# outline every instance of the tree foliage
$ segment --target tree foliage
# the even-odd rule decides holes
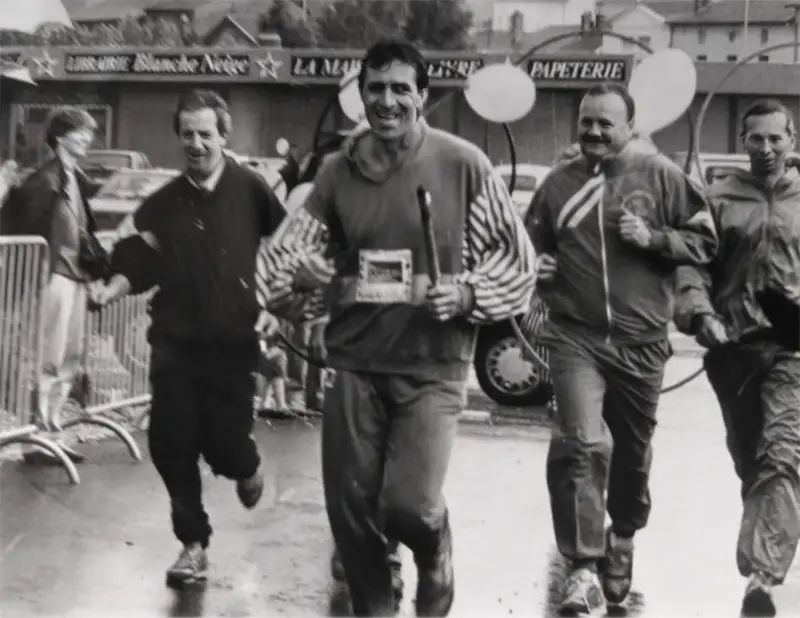
[[[336,0],[320,13],[316,21],[316,29],[320,45],[333,48],[341,48],[362,49],[369,46],[378,40],[402,35],[402,26],[406,22],[409,12],[409,2],[401,0]]]
[[[308,48],[316,46],[316,32],[306,19],[298,17],[290,8],[289,0],[274,0],[268,12],[264,17],[261,25],[263,30],[273,31],[279,35],[283,46],[287,48]]]
[[[472,11],[466,4],[464,0],[410,0],[409,5],[409,14],[404,26],[405,38],[423,48],[434,49],[467,49],[469,45],[469,32],[474,22],[474,16]]]
[[[468,45],[468,34],[473,22],[473,15],[465,0],[335,0],[321,8],[318,14],[307,17],[299,13],[292,0],[274,0],[259,24],[262,30],[274,32],[280,36],[283,46],[289,48],[321,47],[363,49],[380,39],[391,38],[403,38],[427,49],[466,49]],[[167,19],[140,19],[129,15],[115,25],[103,24],[70,28],[45,24],[34,34],[0,30],[0,46],[115,46],[184,47],[198,44],[192,29]]]

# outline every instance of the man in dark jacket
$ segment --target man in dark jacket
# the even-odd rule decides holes
[[[54,111],[47,122],[46,141],[55,155],[29,175],[20,185],[10,189],[0,220],[0,231],[6,235],[28,235],[45,237],[50,253],[50,277],[43,295],[44,326],[42,356],[42,378],[38,388],[39,416],[45,426],[58,431],[60,412],[69,394],[82,359],[87,301],[87,283],[90,277],[81,258],[82,243],[87,233],[92,233],[97,229],[87,200],[97,192],[98,187],[82,173],[78,165],[92,143],[97,125],[94,119],[84,110],[77,108],[62,108]],[[35,450],[26,453],[26,460],[51,459],[50,455]],[[84,457],[65,445],[62,440],[61,445],[66,454],[75,461],[83,461]]]
[[[671,319],[675,267],[683,264],[706,265],[713,256],[718,240],[704,200],[680,170],[666,158],[633,142],[634,102],[624,86],[604,85],[589,89],[579,108],[579,131],[582,156],[557,164],[536,193],[528,214],[528,225],[539,259],[539,292],[550,313],[540,336],[548,351],[557,407],[547,466],[547,478],[556,537],[560,553],[573,562],[561,605],[564,614],[603,612],[607,602],[620,605],[628,595],[632,579],[634,534],[646,525],[651,506],[648,485],[656,410],[666,362],[671,354],[667,328]],[[612,519],[611,529],[603,531],[607,507]]]
[[[707,195],[722,242],[717,255],[709,266],[679,268],[676,325],[708,349],[704,361],[707,377],[717,395],[727,433],[727,443],[741,487],[744,505],[736,554],[740,574],[748,578],[742,609],[746,615],[775,616],[771,587],[783,583],[800,542],[800,346],[798,339],[800,312],[800,174],[786,164],[789,159],[796,166],[794,120],[785,105],[769,100],[756,103],[743,114],[741,140],[751,162],[750,171],[736,170],[707,189]]]
[[[223,151],[232,123],[225,101],[213,91],[197,90],[180,99],[173,123],[186,157],[186,172],[147,198],[132,217],[133,234],[117,243],[111,259],[117,273],[100,299],[105,302],[126,293],[138,293],[158,286],[152,305],[149,338],[152,348],[151,370],[152,402],[148,440],[151,456],[171,498],[173,530],[184,547],[166,576],[169,586],[205,581],[207,566],[206,550],[212,532],[202,501],[199,461],[201,454],[215,473],[236,481],[239,499],[246,508],[254,508],[264,491],[258,451],[251,435],[253,427],[254,376],[259,358],[257,325],[260,309],[255,283],[255,258],[262,238],[275,232],[285,214],[282,205],[259,175],[225,157]]]

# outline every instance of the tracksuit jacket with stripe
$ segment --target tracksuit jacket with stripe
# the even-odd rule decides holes
[[[673,315],[675,270],[680,265],[706,266],[711,261],[717,249],[717,237],[713,220],[701,192],[676,165],[663,155],[645,153],[629,144],[618,156],[599,165],[591,165],[584,156],[556,165],[536,193],[525,220],[537,252],[555,255],[557,263],[555,279],[550,284],[540,284],[539,293],[549,309],[550,322],[582,331],[619,345],[633,345],[665,339]],[[641,217],[652,232],[650,247],[642,249],[624,241],[620,233],[620,219],[625,211]]]
[[[325,160],[309,197],[282,234],[259,259],[258,280],[262,302],[275,314],[296,319],[300,312],[309,320],[329,313],[325,342],[330,366],[344,370],[403,375],[417,375],[443,380],[465,380],[473,356],[477,326],[502,320],[527,312],[535,285],[535,254],[522,222],[514,211],[508,191],[484,154],[472,144],[420,121],[415,140],[399,164],[385,172],[372,165],[360,147],[358,136]],[[433,227],[443,280],[467,286],[474,301],[468,314],[442,323],[436,321],[424,306],[429,267],[416,191],[422,185],[432,197]],[[410,260],[410,299],[402,302],[368,302],[358,296],[365,252],[377,251],[407,252]],[[293,277],[302,255],[318,253],[331,258],[336,274],[323,302],[315,302],[293,288]]]

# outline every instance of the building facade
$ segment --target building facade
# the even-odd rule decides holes
[[[238,153],[273,157],[276,139],[283,137],[303,150],[309,148],[323,112],[330,110],[323,124],[329,132],[351,126],[338,108],[337,96],[341,79],[358,65],[362,51],[298,50],[257,48],[189,48],[182,50],[66,47],[33,49],[3,49],[4,59],[26,65],[39,85],[4,82],[0,119],[0,144],[4,153],[24,166],[35,164],[47,155],[42,137],[45,118],[52,108],[65,104],[82,105],[98,119],[97,147],[142,150],[156,166],[175,167],[182,165],[182,155],[172,131],[172,118],[179,95],[195,86],[214,88],[227,99],[236,122],[228,145]],[[521,160],[549,164],[556,152],[576,139],[578,98],[589,85],[602,81],[628,82],[632,64],[629,56],[563,55],[535,56],[522,65],[538,84],[537,104],[530,114],[512,126]],[[503,62],[505,55],[494,56],[460,52],[431,52],[431,102],[446,98],[428,118],[431,123],[475,142],[497,162],[510,160],[502,127],[484,122],[472,112],[461,94],[465,78],[488,62]]]

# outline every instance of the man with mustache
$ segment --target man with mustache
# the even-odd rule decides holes
[[[539,337],[548,350],[556,407],[547,464],[547,480],[558,550],[571,562],[560,609],[564,615],[604,613],[607,603],[619,605],[627,598],[632,582],[634,534],[646,525],[650,510],[649,479],[657,406],[666,363],[672,353],[668,337],[676,266],[685,264],[706,265],[713,256],[718,241],[704,199],[675,164],[634,138],[635,104],[625,86],[611,84],[591,87],[580,104],[578,126],[582,155],[556,165],[536,193],[528,213],[528,228],[539,258],[539,294],[550,312]],[[613,524],[604,530],[607,509]]]
[[[721,241],[719,252],[709,266],[679,268],[676,325],[708,349],[703,366],[718,399],[726,429],[727,444],[740,482],[744,506],[736,553],[738,571],[748,579],[743,601],[743,614],[762,616],[776,615],[771,587],[782,583],[793,561],[800,538],[800,347],[798,336],[800,318],[800,174],[786,164],[797,162],[795,122],[790,112],[779,101],[767,100],[753,104],[743,115],[740,138],[751,163],[749,171],[733,170],[726,178],[708,188],[707,194]]]
[[[214,473],[235,481],[238,498],[248,510],[255,507],[263,492],[259,453],[251,434],[253,429],[254,373],[259,361],[258,327],[260,310],[255,283],[256,255],[263,237],[272,235],[284,217],[284,208],[260,175],[224,155],[223,151],[233,124],[226,102],[216,92],[195,89],[179,100],[172,126],[185,152],[186,172],[148,197],[126,224],[132,234],[115,244],[111,262],[117,273],[96,300],[104,304],[127,293],[137,294],[158,287],[151,305],[152,323],[147,337],[152,347],[150,377],[152,397],[148,440],[151,457],[169,493],[174,533],[183,546],[175,563],[167,570],[167,584],[174,587],[206,581],[208,567],[207,550],[212,532],[203,504],[199,456],[204,458]]]
[[[535,281],[533,248],[514,210],[502,179],[495,174],[487,157],[475,146],[448,133],[429,127],[421,115],[428,95],[428,65],[420,52],[408,43],[388,41],[372,46],[362,60],[359,84],[369,126],[324,161],[294,231],[271,249],[268,258],[278,264],[263,283],[270,310],[288,315],[328,316],[324,336],[328,364],[336,371],[335,383],[325,397],[322,442],[323,477],[327,511],[356,616],[388,616],[396,612],[386,536],[410,548],[418,568],[417,616],[446,616],[455,596],[450,521],[442,490],[466,395],[466,384],[478,326],[524,313],[529,304]],[[437,286],[431,284],[417,191],[421,186],[430,194],[434,232],[442,274]],[[292,286],[301,263],[322,257],[332,260],[330,284],[309,297]]]

